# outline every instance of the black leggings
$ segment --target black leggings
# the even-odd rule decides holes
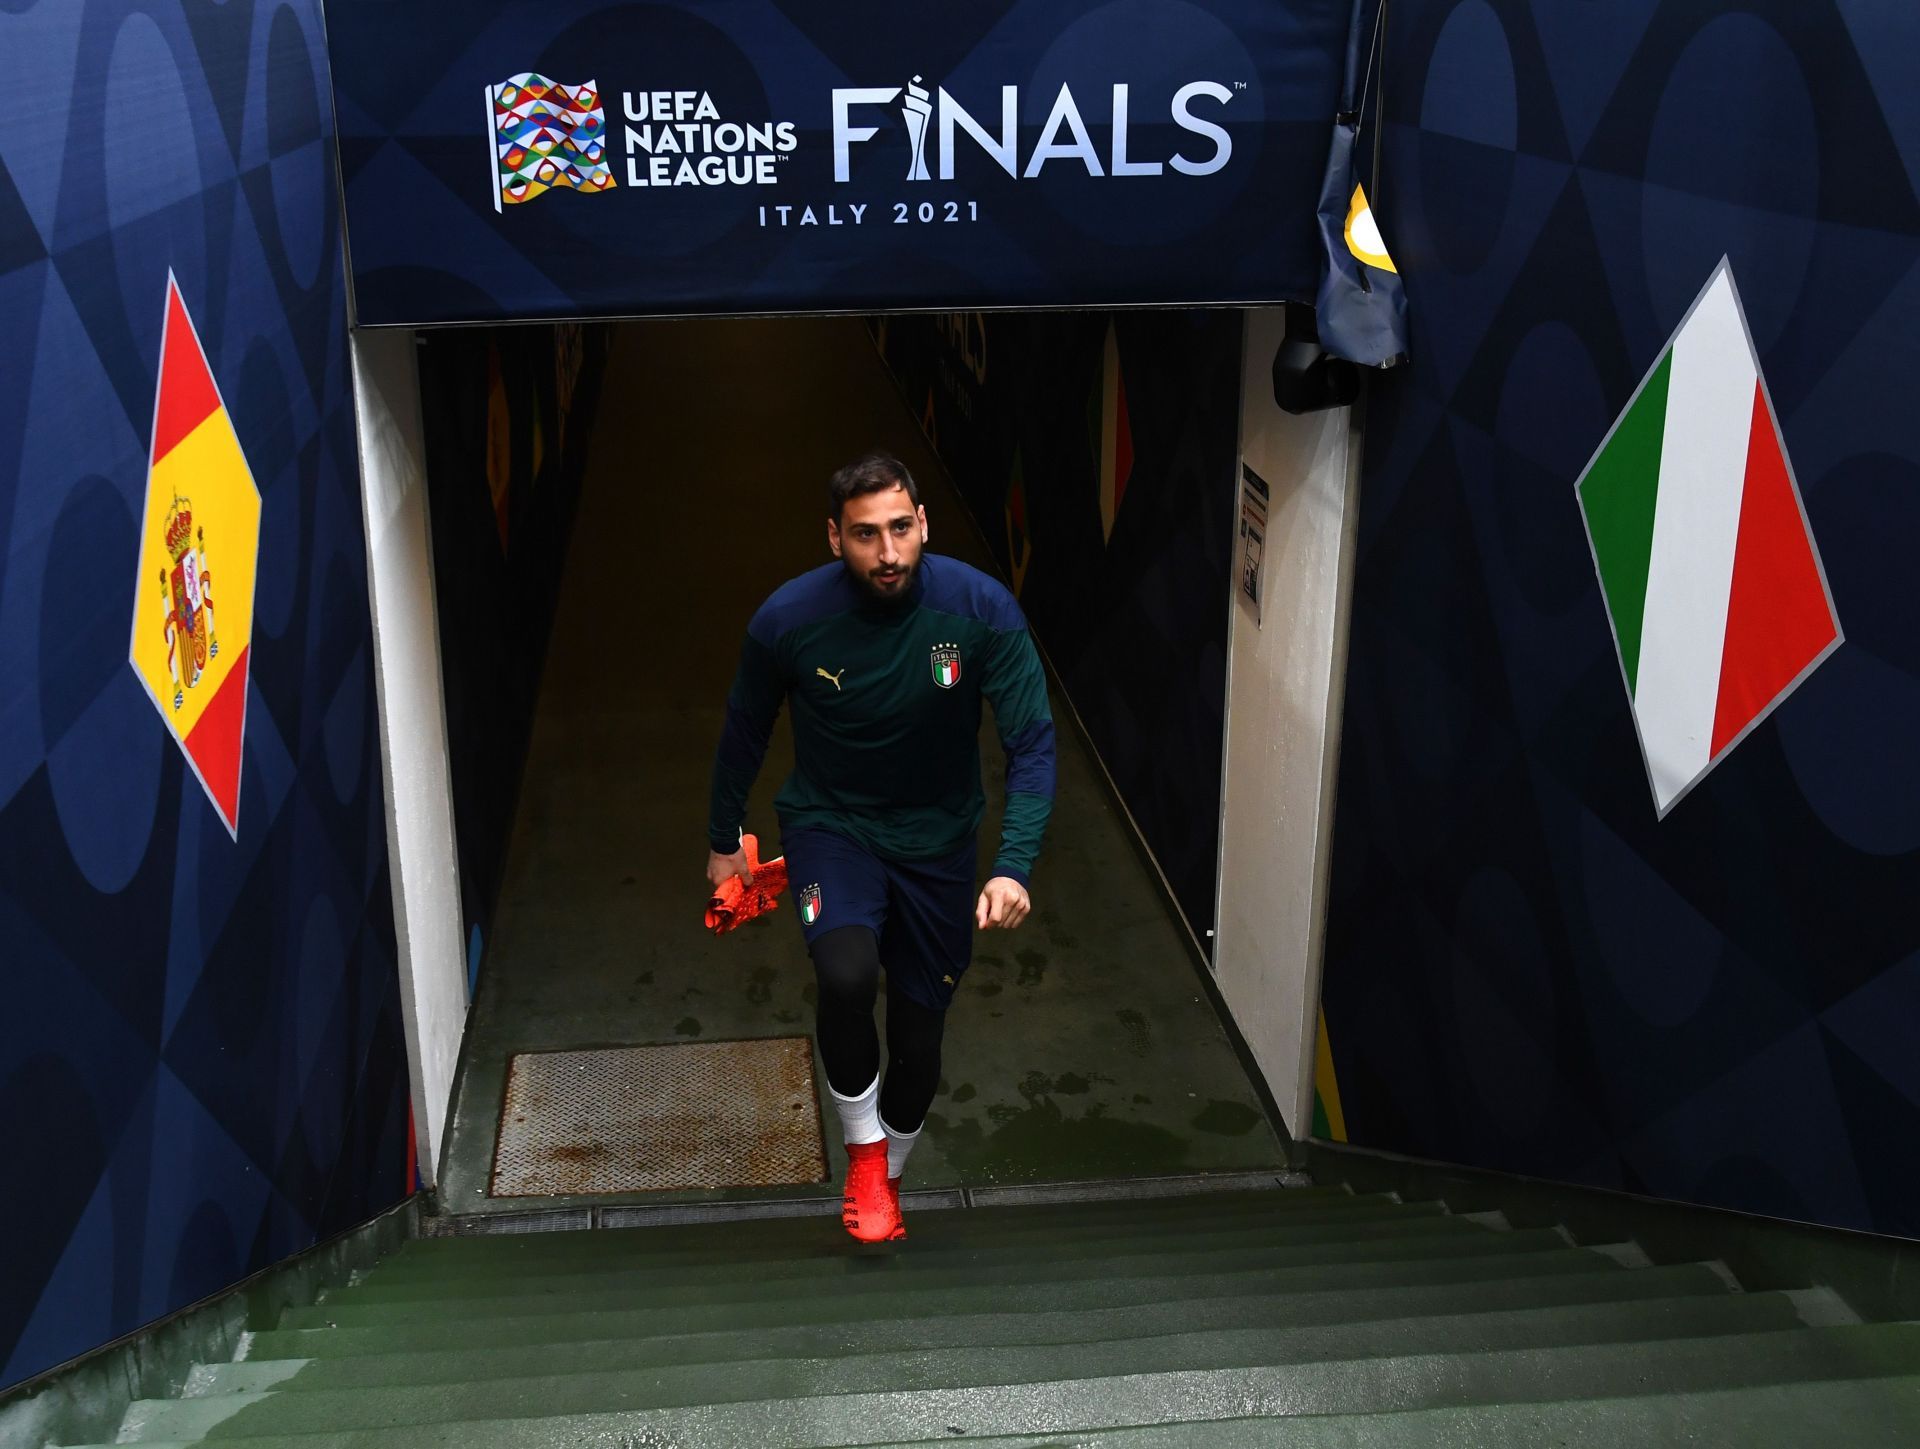
[[[873,1017],[881,969],[875,932],[866,926],[846,926],[821,934],[811,945],[818,989],[816,1032],[829,1084],[843,1098],[864,1093],[880,1072],[879,1042]],[[878,1106],[883,1123],[898,1133],[909,1134],[920,1129],[939,1084],[944,1014],[905,997],[889,974],[886,1017],[888,1066]]]

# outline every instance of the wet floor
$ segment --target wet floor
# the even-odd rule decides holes
[[[448,1211],[521,1210],[590,1200],[487,1196],[498,1110],[510,1054],[584,1046],[811,1034],[813,987],[796,920],[786,910],[717,939],[702,929],[708,772],[740,639],[753,609],[778,583],[826,559],[824,485],[834,467],[874,445],[895,451],[917,475],[929,516],[931,549],[992,569],[990,558],[856,320],[626,324],[612,355],[545,673],[500,902],[471,1020],[441,1176]],[[1018,932],[983,933],[949,1019],[944,1079],[907,1174],[912,1189],[1278,1166],[1283,1152],[1198,980],[1190,948],[1059,695],[1059,794],[1032,887],[1034,914]],[[771,800],[792,759],[784,717],[749,809],[749,827],[778,850]],[[989,720],[982,740],[990,809],[982,830],[983,868],[995,843],[1001,757]],[[832,1177],[843,1165],[830,1105],[826,1119]]]

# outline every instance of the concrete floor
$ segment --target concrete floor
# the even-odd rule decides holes
[[[542,689],[505,880],[470,1022],[440,1186],[446,1211],[479,1213],[663,1198],[489,1198],[487,1187],[506,1064],[513,1053],[588,1045],[811,1034],[813,987],[797,924],[786,910],[719,939],[701,928],[709,768],[742,633],[754,608],[777,583],[826,559],[823,486],[832,469],[871,445],[895,450],[922,481],[932,549],[992,569],[989,556],[856,320],[635,323],[621,328],[609,371]],[[1276,1167],[1284,1154],[1201,987],[1186,943],[1059,696],[1059,794],[1033,885],[1034,915],[1017,933],[983,933],[948,1023],[945,1077],[906,1181],[917,1189]],[[784,714],[748,816],[771,854],[779,848],[771,800],[792,759]],[[981,833],[983,867],[996,841],[1001,759],[989,717],[984,735],[990,813]],[[829,1105],[826,1130],[833,1181],[845,1164]]]

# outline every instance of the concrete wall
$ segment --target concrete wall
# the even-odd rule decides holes
[[[355,332],[352,345],[355,404],[358,423],[392,891],[412,1100],[422,1182],[434,1183],[468,1002],[468,994],[448,759],[438,624],[428,524],[424,443],[414,333],[397,330]]]
[[[1269,368],[1285,330],[1281,309],[1249,311],[1242,367],[1241,460],[1271,489],[1260,571],[1259,609],[1240,591],[1244,541],[1236,524],[1223,792],[1220,883],[1214,959],[1219,987],[1296,1139],[1309,1133],[1334,759],[1337,746],[1355,510],[1357,445],[1349,409],[1298,417],[1282,413],[1273,402]]]

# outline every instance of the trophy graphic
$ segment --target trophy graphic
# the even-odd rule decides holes
[[[927,130],[932,111],[929,91],[919,84],[921,77],[916,74],[908,87],[903,104],[903,116],[911,141],[911,161],[907,177],[908,181],[923,181],[931,179],[926,166],[924,154]]]

